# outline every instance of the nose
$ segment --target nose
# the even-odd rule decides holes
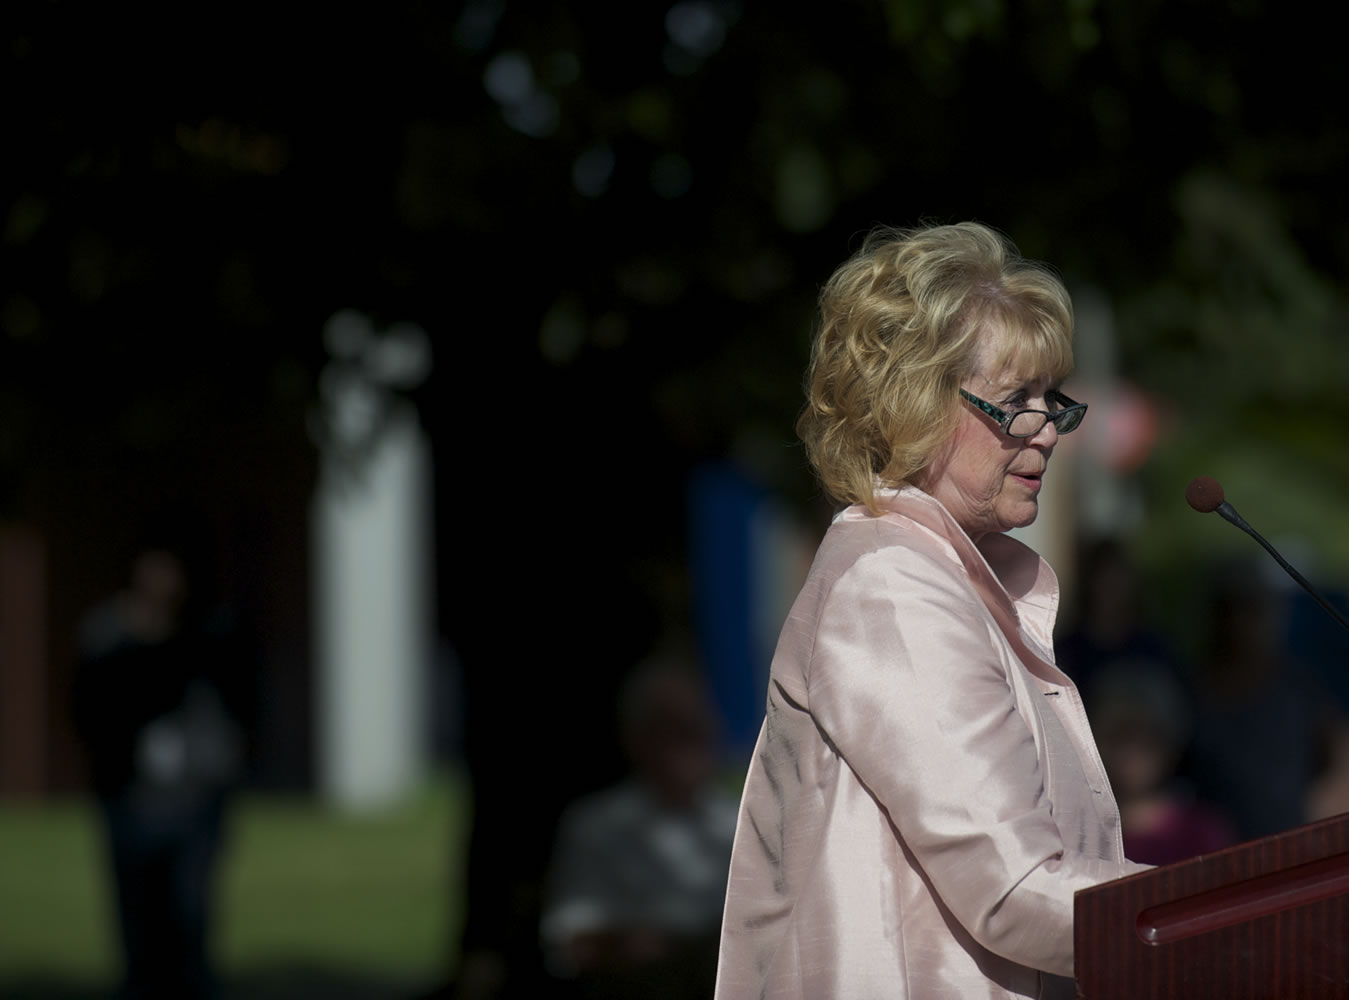
[[[1036,447],[1051,448],[1056,444],[1059,434],[1057,427],[1053,420],[1047,420],[1042,428],[1034,435],[1028,439],[1028,443]]]

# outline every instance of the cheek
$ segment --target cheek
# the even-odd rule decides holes
[[[947,478],[968,498],[987,504],[995,502],[1004,489],[1007,470],[1020,450],[1019,443],[993,430],[971,414],[966,414],[951,437],[939,452]]]
[[[983,440],[976,438],[966,441],[957,459],[964,469],[964,478],[969,486],[981,494],[990,497],[996,496],[1003,488],[1005,475],[1011,458],[996,447],[991,447],[985,436]]]
[[[982,479],[990,465],[990,450],[986,434],[981,427],[971,425],[963,420],[956,433],[952,437],[945,448],[945,456],[949,466],[957,471],[959,478],[969,481]]]

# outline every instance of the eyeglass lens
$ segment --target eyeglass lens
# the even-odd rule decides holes
[[[1076,428],[1081,421],[1083,411],[1074,409],[1054,414],[1052,418],[1044,412],[1029,410],[1017,412],[1012,418],[1008,426],[1008,434],[1018,437],[1029,437],[1038,434],[1048,420],[1053,419],[1059,433],[1066,433]]]

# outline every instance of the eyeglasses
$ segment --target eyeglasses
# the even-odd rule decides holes
[[[1025,409],[1009,412],[1001,409],[961,389],[961,396],[994,419],[1005,434],[1017,438],[1029,438],[1038,434],[1051,419],[1060,435],[1069,433],[1080,425],[1087,409],[1087,404],[1077,403],[1057,390],[1047,393],[1046,402],[1051,405],[1060,404],[1061,408],[1051,412],[1041,410]]]

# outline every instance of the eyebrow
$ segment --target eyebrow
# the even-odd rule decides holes
[[[1040,379],[1018,379],[992,383],[994,387],[994,395],[1005,398],[1019,392],[1032,393],[1035,385]],[[1051,378],[1043,391],[1047,394],[1061,390],[1064,379],[1057,379]]]

